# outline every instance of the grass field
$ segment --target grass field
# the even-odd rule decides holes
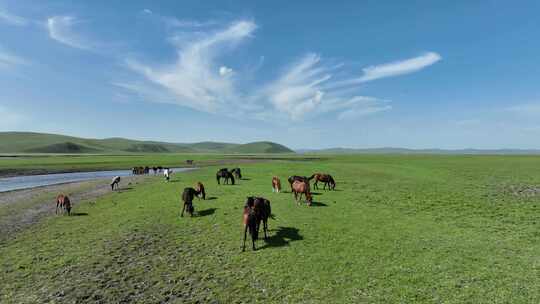
[[[166,183],[160,178],[150,179],[128,191],[109,194],[90,203],[76,202],[74,211],[84,216],[51,217],[12,238],[0,248],[0,303],[66,302],[130,302],[151,303],[176,302],[375,303],[540,303],[540,238],[538,214],[540,203],[540,158],[527,156],[426,156],[363,155],[330,157],[319,161],[292,162],[287,160],[242,165],[244,179],[234,186],[217,186],[214,178],[217,167],[205,167],[200,170],[175,175],[172,182]],[[272,194],[270,183],[272,175],[281,176],[283,185],[287,176],[294,174],[308,175],[316,171],[331,173],[337,181],[337,192],[317,191],[314,207],[297,206],[289,193]],[[275,219],[269,221],[270,237],[268,241],[258,241],[258,251],[240,251],[242,237],[241,214],[244,201],[247,195],[261,195],[271,200]],[[210,201],[194,201],[199,217],[179,218],[181,190],[199,180],[205,183]],[[23,162],[16,166],[31,168]]]

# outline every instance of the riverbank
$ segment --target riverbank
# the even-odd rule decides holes
[[[305,157],[292,155],[280,156],[258,155],[215,155],[197,154],[193,155],[179,154],[161,154],[157,155],[23,155],[15,157],[0,157],[0,178],[20,176],[65,173],[99,171],[110,170],[124,170],[139,166],[187,167],[202,167],[218,165],[234,166],[256,162],[266,162],[279,160],[296,161],[316,160],[319,158],[313,157]],[[187,164],[187,160],[193,160],[191,164]]]
[[[96,179],[96,180],[58,184],[31,188],[29,189],[9,191],[0,193],[0,244],[16,236],[17,233],[30,227],[46,218],[54,215],[56,206],[55,199],[58,194],[63,193],[70,197],[74,207],[82,203],[94,203],[95,199],[103,195],[111,193],[110,184],[110,179]],[[120,193],[132,190],[134,186],[144,182],[151,176],[132,176],[123,178],[120,188],[115,192]],[[73,216],[82,216],[86,214],[73,212]]]

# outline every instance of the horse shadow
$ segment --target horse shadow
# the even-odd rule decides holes
[[[328,205],[322,202],[317,202],[313,201],[311,205],[311,206],[316,207],[327,207]]]
[[[299,229],[292,227],[281,227],[281,226],[276,229],[270,231],[275,231],[275,233],[267,238],[264,245],[260,249],[276,247],[280,247],[287,246],[294,241],[303,240],[303,236],[299,234]]]
[[[168,182],[173,183],[177,183],[181,181],[179,180],[171,180]]]
[[[244,180],[249,181],[252,179],[248,178],[240,178],[240,180]]]
[[[324,193],[318,192],[311,192],[312,195],[321,195]]]
[[[208,197],[204,200],[215,200],[218,198],[214,196],[211,197]]]
[[[134,187],[124,187],[122,188],[116,189],[116,192],[122,193],[124,192],[128,192],[134,189],[132,188]]]
[[[197,212],[197,216],[200,217],[202,217],[214,214],[217,209],[218,208],[208,208],[210,209],[201,210]]]
[[[70,215],[73,216],[88,216],[89,214],[85,212],[71,212]]]

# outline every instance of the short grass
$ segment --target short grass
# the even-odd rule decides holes
[[[243,173],[247,179],[234,186],[217,186],[214,179],[216,166],[174,176],[173,182],[166,183],[161,179],[152,179],[128,191],[106,195],[92,204],[77,202],[75,211],[87,216],[52,217],[18,236],[0,249],[0,303],[73,302],[81,301],[102,303],[125,302],[155,303],[170,302],[381,303],[538,303],[540,299],[540,238],[538,218],[540,200],[535,196],[523,196],[506,190],[513,185],[528,188],[540,187],[540,162],[538,157],[488,156],[335,156],[324,161],[296,162],[280,161],[242,165]],[[242,235],[241,216],[243,202],[248,195],[262,195],[271,200],[275,219],[270,221],[270,239],[266,242],[258,241],[259,251],[240,253]],[[289,193],[271,194],[270,182],[272,175],[279,175],[285,185],[285,177],[292,174],[307,175],[315,171],[332,173],[337,181],[337,192],[317,191],[315,207],[297,206]],[[208,196],[216,199],[194,202],[198,217],[179,218],[181,190],[199,180],[206,184]]]

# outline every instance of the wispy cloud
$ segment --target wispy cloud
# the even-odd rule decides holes
[[[364,115],[390,109],[389,105],[379,105],[384,102],[376,98],[357,95],[358,87],[338,85],[339,83],[350,82],[348,78],[338,77],[344,66],[343,64],[324,64],[319,54],[309,53],[298,61],[290,65],[280,77],[266,86],[262,92],[263,98],[267,98],[278,112],[285,113],[293,120],[301,120],[307,115],[324,113],[346,111],[345,117],[360,114]]]
[[[522,104],[506,107],[504,110],[511,113],[520,115],[525,116],[532,116],[530,115],[536,116],[540,115],[540,103],[530,103],[526,104]]]
[[[24,18],[10,13],[0,8],[0,22],[15,26],[24,26],[28,24],[28,20]]]
[[[55,16],[47,19],[47,27],[49,34],[50,38],[68,46],[85,50],[93,50],[97,46],[96,43],[87,38],[82,36],[73,28],[82,22],[75,17],[71,16]]]
[[[230,51],[252,36],[257,27],[253,21],[241,20],[210,30],[185,30],[168,39],[177,49],[177,57],[175,61],[167,64],[149,64],[133,59],[125,60],[126,67],[137,74],[140,80],[129,82],[117,82],[115,86],[134,93],[148,101],[178,104],[198,110],[213,113],[248,116],[256,119],[276,121],[301,120],[325,113],[330,113],[343,120],[360,117],[393,109],[389,101],[359,94],[361,83],[370,80],[415,72],[441,59],[437,53],[428,53],[415,58],[366,68],[362,77],[352,76],[346,64],[324,59],[317,53],[308,53],[284,67],[276,77],[263,83],[247,87],[241,82],[246,73],[251,73],[249,68],[244,70],[231,67],[220,61],[225,53]]]
[[[225,28],[202,36],[197,39],[184,43],[178,50],[177,60],[173,64],[162,66],[155,66],[144,64],[134,60],[128,60],[127,65],[130,69],[138,73],[152,83],[165,89],[174,97],[166,101],[209,112],[225,111],[239,101],[234,85],[234,77],[223,77],[223,72],[228,72],[230,68],[220,69],[221,65],[216,62],[217,58],[226,50],[231,48],[252,35],[257,26],[252,21],[239,21],[231,24]]]
[[[379,65],[371,66],[363,69],[363,76],[357,79],[358,82],[365,82],[377,79],[413,73],[432,65],[442,59],[440,55],[434,52],[429,52],[416,57],[408,59]]]
[[[7,51],[0,47],[0,69],[12,68],[18,66],[24,65],[28,65],[31,63],[26,59],[21,57],[13,54]]]

